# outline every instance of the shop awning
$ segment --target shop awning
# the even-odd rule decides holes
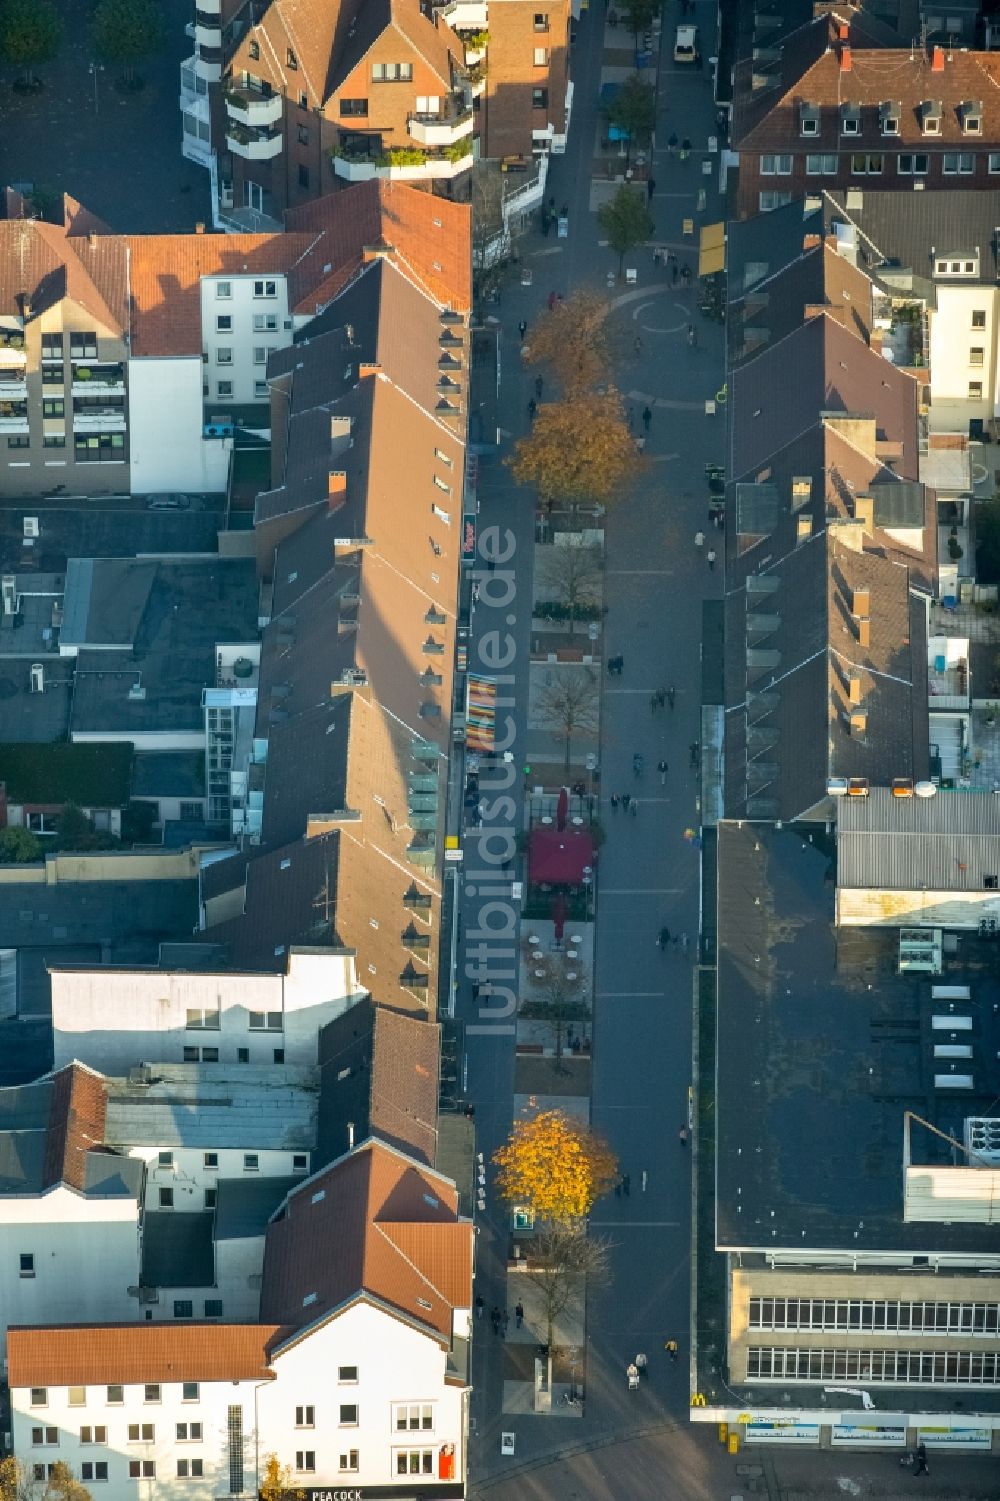
[[[703,277],[720,272],[725,269],[726,243],[725,223],[721,222],[703,226],[700,232],[698,275]]]

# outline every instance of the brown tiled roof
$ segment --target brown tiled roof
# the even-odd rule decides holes
[[[367,248],[391,248],[412,277],[443,305],[467,312],[471,306],[470,206],[426,193],[402,183],[373,179],[289,210],[285,215],[288,230],[328,233],[323,245],[304,256],[293,278],[296,312],[315,311],[331,300],[346,282],[341,267],[355,269]],[[333,265],[330,274],[321,270],[325,264]]]
[[[287,949],[295,945],[329,948],[341,946],[337,930],[338,836],[337,832],[313,840],[296,842],[270,851],[249,862],[246,871],[244,914],[208,927],[197,934],[194,941],[228,946],[233,968],[284,974],[287,967]]]
[[[67,235],[71,237],[94,233],[104,236],[113,235],[111,228],[92,211],[69,194],[63,193],[63,222]]]
[[[331,1161],[346,1150],[351,1122],[361,1138],[373,1135],[430,1166],[435,1163],[437,1144],[437,1113],[440,1060],[440,1028],[426,1019],[404,1015],[367,997],[355,1003],[321,1030],[319,1041],[320,1083],[320,1148]]]
[[[418,0],[391,0],[393,26],[436,74],[446,88],[452,83],[452,59],[464,58],[464,50],[447,24],[439,16],[436,24],[424,14]]]
[[[851,47],[849,72],[841,66],[842,43],[838,41],[802,70],[795,70],[791,59],[782,65],[782,82],[750,124],[750,103],[736,141],[741,152],[895,150],[907,145],[931,152],[958,145],[973,150],[1000,140],[1000,58],[994,53],[948,49]],[[929,135],[923,133],[921,105],[931,100],[943,104],[940,134]],[[981,104],[982,131],[973,137],[963,132],[960,105],[974,101]],[[891,102],[899,105],[899,135],[886,137],[880,128],[879,105]],[[821,124],[817,133],[804,138],[800,126],[800,105],[819,105]],[[860,133],[845,138],[841,129],[841,106],[858,105],[861,111]],[[943,66],[935,70],[931,58],[939,56]]]
[[[67,297],[86,309],[105,330],[121,335],[126,329],[123,291],[127,269],[125,258],[120,251],[107,258],[115,265],[110,298],[84,265],[63,228],[42,220],[0,220],[0,313],[21,315],[26,295],[36,315]]]
[[[164,1384],[187,1381],[262,1380],[274,1376],[269,1367],[269,1349],[283,1331],[277,1326],[265,1324],[182,1323],[138,1323],[86,1326],[10,1328],[7,1335],[8,1379],[11,1387],[160,1383]]]
[[[92,1148],[103,1144],[106,1106],[105,1083],[101,1075],[78,1063],[72,1063],[52,1075],[53,1090],[44,1153],[42,1185],[46,1189],[63,1181],[78,1190],[84,1189],[87,1154]]]
[[[823,308],[830,317],[866,343],[870,340],[873,321],[873,287],[869,278],[829,245],[815,244],[796,259],[730,302],[728,325],[730,354],[737,364],[787,335]]]
[[[261,1299],[261,1317],[287,1325],[307,1326],[357,1297],[368,1297],[427,1327],[444,1342],[451,1339],[454,1308],[467,1308],[471,1300],[472,1225],[458,1218],[458,1195],[452,1183],[387,1146],[372,1139],[288,1196],[284,1216],[267,1226]]]
[[[137,356],[200,355],[202,348],[200,279],[204,276],[286,273],[309,247],[313,237],[305,234],[188,234],[131,236],[132,353]]]

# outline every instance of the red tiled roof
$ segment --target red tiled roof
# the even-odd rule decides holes
[[[121,334],[127,326],[123,320],[124,302],[121,292],[124,285],[125,265],[121,252],[112,251],[107,258],[111,278],[95,279],[82,262],[63,228],[40,220],[15,219],[0,221],[0,313],[21,315],[26,297],[36,315],[67,297],[88,311],[105,330]]]
[[[258,1379],[270,1378],[269,1349],[282,1332],[278,1326],[207,1323],[137,1323],[111,1325],[10,1328],[7,1337],[8,1375],[10,1387],[116,1384],[131,1384]]]
[[[472,1266],[472,1225],[458,1217],[458,1199],[454,1185],[428,1168],[373,1139],[296,1189],[288,1198],[284,1217],[268,1225],[261,1296],[261,1316],[286,1325],[306,1326],[356,1297],[369,1297],[430,1328],[441,1340],[451,1339],[453,1309],[470,1305]]]
[[[45,1143],[42,1184],[46,1189],[62,1182],[80,1190],[84,1189],[87,1153],[92,1147],[103,1145],[106,1107],[106,1095],[103,1077],[75,1061],[52,1076],[52,1098]]]

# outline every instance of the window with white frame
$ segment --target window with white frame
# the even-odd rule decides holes
[[[897,157],[897,172],[902,175],[924,175],[928,174],[929,158],[926,153],[900,153]]]
[[[254,396],[256,400],[268,398],[269,393],[269,388],[266,379],[264,380],[255,380],[254,385]]]
[[[1000,173],[1000,152],[990,152],[988,156],[988,169],[989,173],[994,174]]]
[[[80,1427],[80,1445],[101,1444],[107,1443],[107,1427],[102,1425]]]
[[[68,1405],[72,1407],[80,1407],[86,1405],[86,1388],[83,1386],[70,1386],[68,1389]]]
[[[340,1426],[357,1426],[359,1421],[359,1410],[357,1404],[340,1404],[338,1421]]]
[[[881,153],[858,153],[851,156],[851,171],[853,175],[880,175],[883,171],[884,159]]]
[[[357,1384],[358,1380],[358,1367],[353,1365],[338,1366],[338,1382],[342,1384]]]
[[[393,1406],[393,1424],[396,1431],[432,1431],[434,1426],[434,1413],[433,1404],[417,1404],[399,1404]]]
[[[43,1407],[47,1406],[47,1388],[40,1387],[30,1389],[30,1406],[35,1407]]]
[[[199,1422],[180,1422],[175,1425],[176,1438],[180,1442],[197,1442],[202,1440],[203,1434],[203,1425]]]
[[[176,1473],[178,1478],[202,1478],[204,1474],[203,1461],[200,1457],[189,1459],[178,1459],[176,1463]]]
[[[761,212],[768,212],[792,202],[792,195],[790,191],[762,191],[759,195],[759,206]]]
[[[218,346],[216,349],[216,364],[222,366],[231,366],[233,363],[233,350],[231,346]]]
[[[233,383],[228,380],[219,380],[216,386],[217,396],[221,399],[231,398],[233,393]]]
[[[232,315],[224,314],[216,316],[216,332],[231,332],[233,324]]]
[[[35,1277],[35,1262],[33,1253],[19,1253],[19,1277],[29,1279]]]
[[[748,1328],[752,1330],[846,1330],[866,1332],[901,1332],[939,1335],[967,1333],[995,1337],[1000,1331],[1000,1302],[900,1300],[778,1297],[750,1299]]]
[[[253,328],[254,332],[276,331],[278,326],[277,314],[253,314]]]
[[[760,169],[761,175],[789,175],[792,170],[792,154],[763,154],[760,159]]]
[[[983,367],[985,359],[985,351],[984,347],[978,346],[970,347],[969,356],[969,365],[973,367]]]
[[[975,165],[975,155],[971,152],[945,152],[943,156],[942,170],[945,175],[970,175],[974,173]]]
[[[106,1399],[107,1405],[122,1405],[124,1402],[124,1386],[120,1384],[112,1384],[107,1386],[106,1391]]]
[[[838,168],[838,157],[836,153],[807,153],[806,158],[806,175],[835,175]]]
[[[155,1423],[129,1423],[127,1428],[128,1443],[151,1442],[155,1441]]]
[[[359,1468],[359,1451],[354,1448],[345,1452],[340,1453],[338,1467],[339,1471],[343,1473],[348,1473],[357,1472]]]
[[[973,309],[971,312],[971,327],[974,329],[985,329],[986,325],[986,309]]]
[[[144,1401],[147,1403],[159,1403],[161,1399],[161,1386],[157,1383],[147,1383],[144,1387]]]
[[[299,1472],[315,1472],[315,1451],[305,1450],[303,1451],[296,1451],[295,1462],[295,1469]]]
[[[220,1013],[219,1006],[213,1007],[186,1008],[186,1029],[190,1030],[199,1029],[220,1030]]]
[[[81,1480],[89,1483],[98,1482],[106,1482],[108,1478],[108,1461],[86,1461],[81,1464]]]
[[[968,384],[968,400],[982,400],[983,394],[983,385],[982,381],[970,381]]]
[[[279,1032],[283,1030],[283,1015],[280,1011],[272,1012],[262,1012],[250,1011],[249,1016],[249,1024],[250,1030],[267,1031],[274,1031]]]
[[[217,281],[215,284],[215,295],[218,300],[224,300],[231,299],[232,295],[232,283],[229,281]]]
[[[431,1448],[417,1449],[394,1449],[394,1468],[396,1476],[429,1476],[434,1474],[434,1454]]]
[[[59,1431],[58,1426],[32,1427],[31,1434],[31,1440],[33,1447],[58,1445],[59,1439]]]
[[[130,1479],[151,1479],[156,1477],[156,1460],[129,1460],[128,1471]]]
[[[255,280],[253,286],[253,294],[254,298],[274,298],[277,294],[277,283],[273,280]]]
[[[313,1428],[315,1425],[315,1409],[313,1405],[300,1405],[295,1408],[295,1427]]]

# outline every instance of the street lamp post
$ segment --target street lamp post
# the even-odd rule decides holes
[[[89,66],[89,72],[93,78],[94,88],[94,103],[95,115],[99,114],[98,75],[104,70],[103,66],[92,61]]]

